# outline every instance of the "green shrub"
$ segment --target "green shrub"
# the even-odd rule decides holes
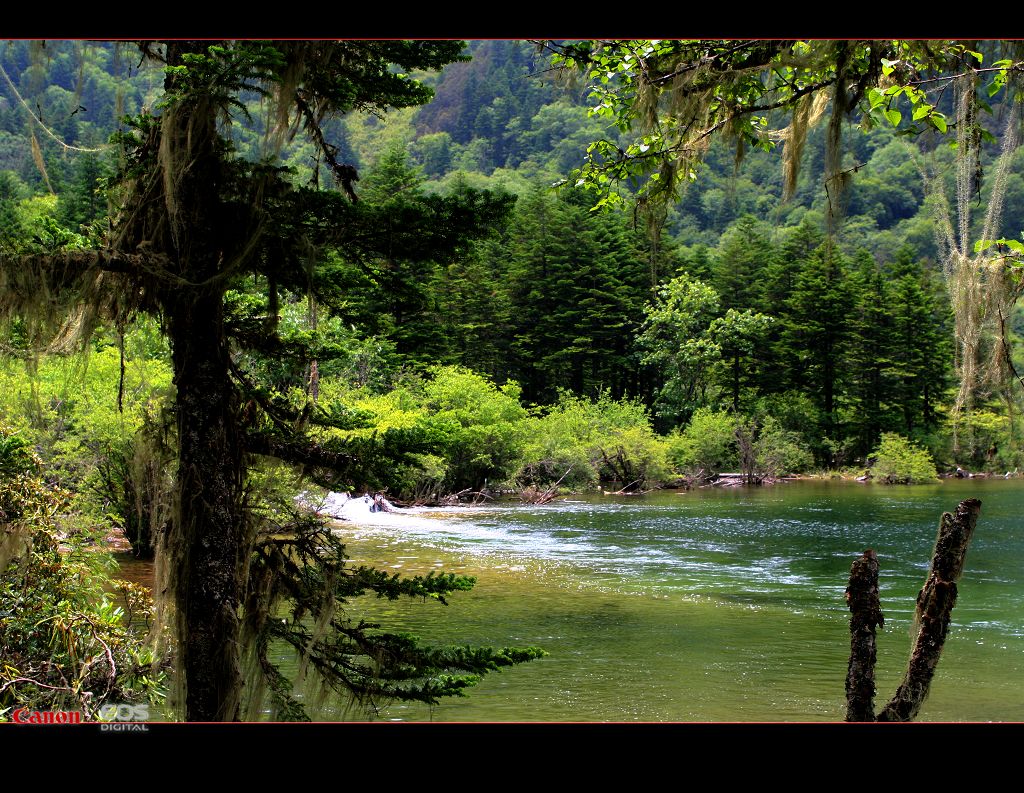
[[[432,377],[423,385],[423,400],[428,413],[426,425],[441,441],[441,452],[449,464],[444,485],[453,492],[467,488],[480,489],[486,485],[505,481],[513,475],[520,462],[523,445],[523,422],[528,414],[520,403],[521,390],[514,381],[499,387],[485,377],[460,367],[442,366],[431,370]]]
[[[918,447],[905,438],[895,433],[883,433],[880,444],[872,453],[873,464],[869,470],[870,475],[877,481],[890,484],[931,482],[937,479],[937,472],[933,461],[928,452]]]
[[[999,472],[1018,469],[1024,464],[1024,457],[1019,440],[1021,431],[1019,418],[1015,424],[1014,419],[989,408],[977,407],[962,413],[959,419],[957,430],[958,447],[954,456],[955,462],[972,471],[982,470]]]
[[[621,482],[625,486],[641,487],[659,484],[670,477],[665,441],[656,435],[651,427],[649,415],[639,401],[626,398],[615,400],[605,391],[594,401],[563,391],[558,402],[542,416],[530,418],[526,423],[528,438],[517,478],[521,483],[539,486],[550,485],[569,471],[561,485],[575,489],[591,487],[600,480]]]
[[[690,476],[708,478],[718,473],[737,468],[739,462],[735,434],[737,423],[734,416],[725,412],[717,412],[702,407],[695,412],[689,424],[682,430],[671,435],[668,442],[668,457],[675,470]]]
[[[333,438],[362,443],[363,452],[394,461],[388,471],[373,475],[373,487],[387,486],[406,496],[415,497],[427,491],[448,493],[496,485],[510,480],[520,466],[525,440],[524,423],[529,414],[519,401],[520,389],[514,381],[498,387],[488,378],[461,367],[439,365],[428,372],[428,379],[412,378],[386,394],[375,394],[366,388],[352,389],[343,382],[326,377],[321,383],[319,409],[331,418],[335,428],[319,431],[326,442]],[[335,419],[344,412],[354,419],[342,430]]]
[[[173,386],[165,346],[153,343],[153,329],[142,323],[125,336],[124,376],[121,380],[121,350],[109,340],[98,336],[86,357],[50,355],[41,358],[32,373],[19,361],[0,361],[0,415],[19,426],[19,434],[31,442],[45,463],[46,477],[71,491],[74,518],[86,525],[121,528],[137,555],[151,557],[153,549],[149,528],[152,499],[160,494],[147,492],[136,459],[144,441],[138,436],[144,425],[153,421]],[[150,479],[167,479],[168,460],[163,458],[150,461]]]
[[[813,465],[814,459],[812,453],[803,443],[799,433],[785,429],[778,420],[771,416],[764,416],[754,446],[756,458],[756,469],[760,476],[768,476],[775,477],[799,473],[807,470]]]
[[[146,618],[152,603],[138,587],[108,579],[112,558],[94,548],[96,537],[69,529],[65,519],[71,504],[68,492],[44,484],[38,458],[23,454],[21,444],[0,424],[0,445],[4,451],[5,468],[0,485],[0,626],[0,722],[15,708],[24,707],[47,710],[75,710],[92,719],[104,703],[128,703],[158,699],[161,676],[151,675],[152,653],[145,649],[142,626],[136,628],[106,590],[116,586],[124,592],[135,615]]]

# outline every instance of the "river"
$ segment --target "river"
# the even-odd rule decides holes
[[[434,602],[358,599],[354,612],[437,644],[540,645],[550,656],[488,676],[466,696],[434,706],[395,704],[381,710],[378,719],[475,721],[841,721],[849,638],[844,592],[851,562],[868,546],[877,550],[881,566],[881,603],[887,621],[879,637],[877,705],[884,704],[901,678],[907,661],[915,596],[925,578],[940,514],[970,496],[983,500],[981,516],[969,553],[949,636],[921,721],[1024,721],[1024,481],[968,480],[906,487],[813,481],[767,487],[666,491],[640,496],[585,496],[534,507],[515,504],[402,514],[376,514],[338,525],[354,561],[409,574],[441,569],[479,576],[473,592],[455,594],[447,607]]]

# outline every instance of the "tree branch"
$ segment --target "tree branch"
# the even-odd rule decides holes
[[[108,249],[101,250],[73,251],[20,255],[0,258],[0,266],[6,265],[8,261],[16,260],[19,264],[30,264],[43,268],[55,270],[62,267],[70,274],[76,270],[75,275],[90,269],[125,274],[157,273],[168,270],[171,263],[169,258],[162,254],[146,253],[128,254]]]
[[[249,452],[273,457],[296,464],[325,468],[337,471],[345,471],[357,462],[357,458],[350,454],[332,451],[313,442],[304,442],[288,440],[265,433],[251,432],[246,436],[246,448]]]

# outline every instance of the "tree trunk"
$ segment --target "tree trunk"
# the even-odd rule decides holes
[[[733,355],[732,367],[733,371],[732,396],[733,408],[734,412],[738,414],[739,410],[740,380],[740,357],[738,352]]]
[[[160,297],[172,350],[179,449],[171,557],[172,587],[177,611],[178,667],[187,721],[223,721],[239,719],[242,682],[239,642],[241,605],[249,555],[249,530],[243,495],[244,451],[238,424],[238,397],[229,373],[229,353],[223,324],[224,266],[239,254],[244,232],[233,220],[223,199],[225,176],[217,146],[216,102],[200,90],[194,90],[163,114],[160,164],[165,188],[166,223],[161,244],[171,256],[176,277],[163,284]],[[166,55],[170,66],[185,63],[185,53],[206,51],[208,42],[171,42]],[[173,92],[177,78],[171,73],[165,87]]]
[[[907,671],[893,698],[875,718],[873,709],[875,656],[875,626],[884,624],[878,597],[878,562],[874,551],[869,549],[852,566],[846,595],[851,613],[851,652],[846,685],[847,701],[846,721],[909,721],[916,717],[929,691],[931,681],[943,648],[957,594],[956,581],[962,573],[966,552],[974,531],[981,505],[978,499],[966,499],[958,505],[955,515],[943,513],[931,564],[931,572],[917,598],[917,621],[919,626]]]
[[[247,557],[247,525],[242,496],[242,452],[237,424],[236,395],[228,373],[228,363],[221,323],[221,301],[219,295],[204,301],[182,301],[182,310],[169,318],[169,330],[173,345],[179,449],[177,512],[174,529],[177,534],[174,557],[179,633],[179,673],[184,673],[186,717],[189,721],[238,720],[242,679],[238,649],[239,614]]]
[[[876,692],[874,673],[876,658],[876,626],[884,626],[884,620],[880,606],[878,586],[879,566],[875,550],[869,549],[852,565],[846,596],[851,613],[850,629],[851,639],[851,648],[846,685],[847,706],[846,721],[869,722],[875,720],[873,699]]]
[[[952,611],[957,599],[956,581],[961,575],[968,546],[972,537],[980,511],[981,503],[978,499],[966,499],[959,504],[954,515],[945,512],[941,519],[929,577],[917,598],[916,618],[919,626],[907,671],[893,698],[878,716],[878,721],[909,721],[915,718],[928,694],[932,678],[946,639]]]

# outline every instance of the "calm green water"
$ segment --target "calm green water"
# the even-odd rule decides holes
[[[632,497],[597,496],[537,507],[513,505],[445,512],[377,516],[377,526],[341,526],[355,561],[410,573],[441,569],[478,575],[477,589],[454,596],[447,608],[436,603],[368,601],[356,604],[364,615],[433,643],[542,646],[551,657],[488,676],[468,697],[437,706],[391,705],[380,713],[384,719],[452,721],[657,721],[842,720],[849,637],[844,591],[851,562],[868,546],[877,549],[881,565],[881,600],[887,623],[879,639],[878,698],[883,704],[901,678],[908,654],[914,598],[925,578],[940,514],[970,496],[983,500],[982,514],[969,554],[951,631],[922,720],[1024,720],[1024,482],[985,480],[912,487],[888,487],[839,483],[796,483],[756,489],[713,489]]]

